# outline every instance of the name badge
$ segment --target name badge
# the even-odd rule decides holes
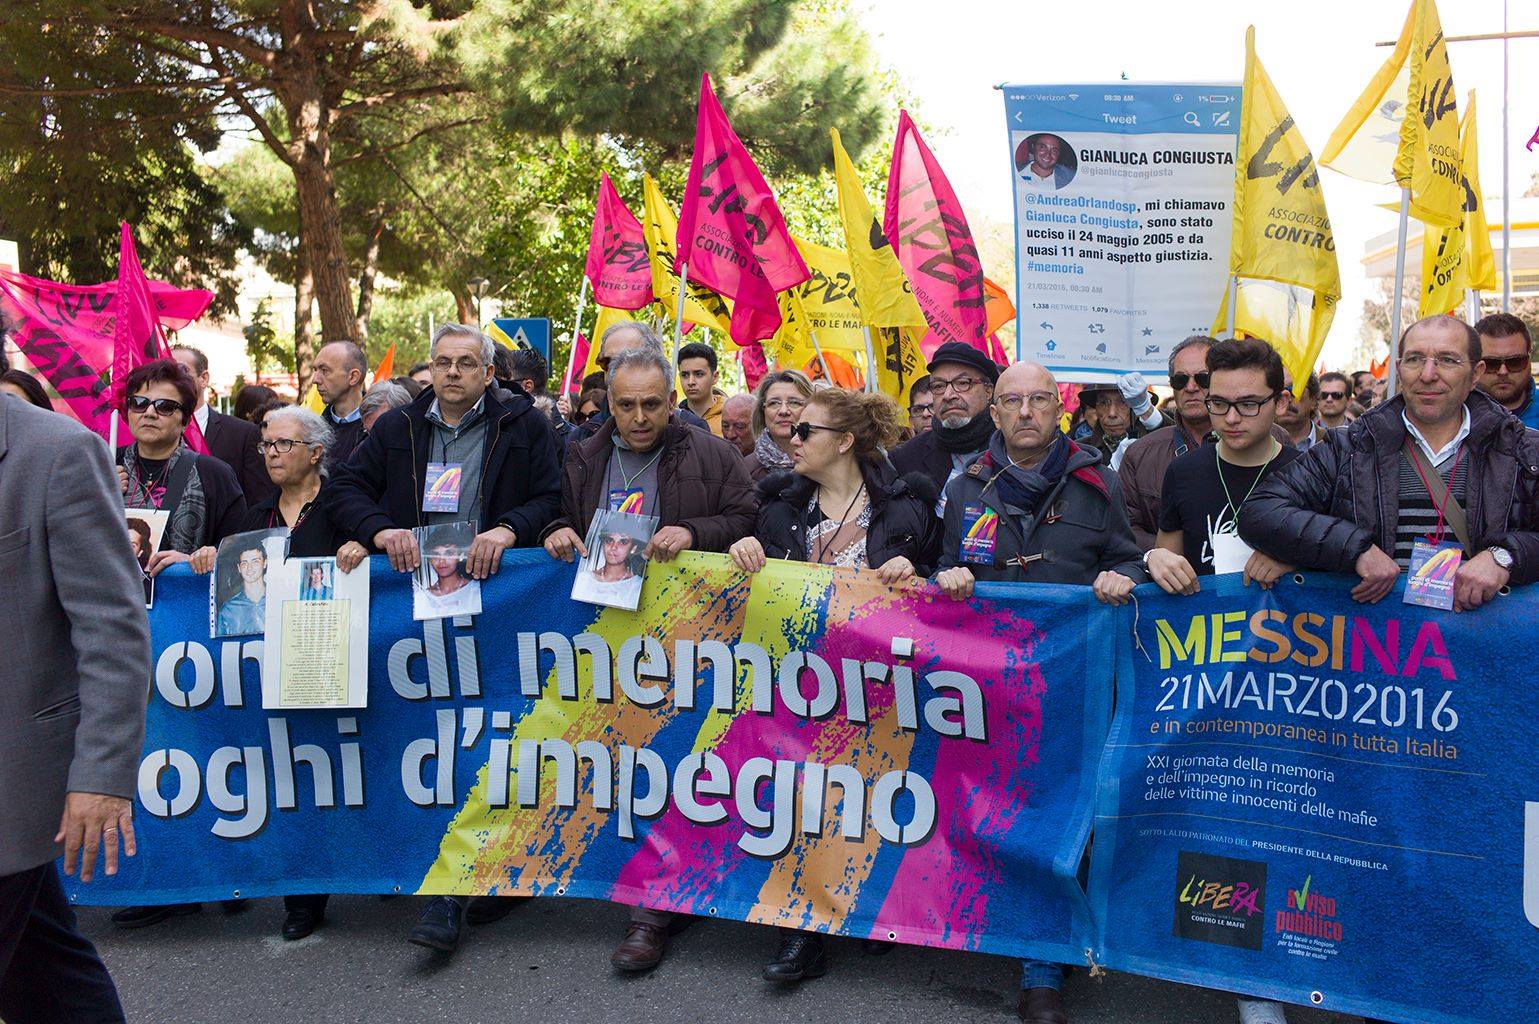
[[[423,495],[422,512],[459,512],[460,496],[463,476],[463,463],[428,462],[426,480]]]
[[[1455,576],[1461,564],[1463,555],[1462,549],[1457,542],[1430,543],[1423,540],[1414,542],[1403,599],[1404,603],[1445,610],[1453,609]]]
[[[968,505],[963,511],[959,560],[963,562],[993,564],[998,524],[998,513],[979,505]]]
[[[645,495],[642,489],[612,489],[609,493],[609,511],[638,515],[643,514]]]

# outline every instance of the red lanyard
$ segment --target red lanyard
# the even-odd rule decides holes
[[[303,506],[298,517],[290,529],[291,531],[296,530],[303,522],[314,504],[314,499]],[[279,505],[275,504],[274,508],[269,515],[269,528],[273,528],[278,525],[277,520],[281,510]]]
[[[1445,535],[1444,526],[1445,520],[1444,511],[1447,501],[1452,499],[1452,482],[1464,452],[1461,446],[1448,475],[1448,480],[1445,486],[1445,498],[1443,502],[1439,502],[1434,494],[1429,481],[1422,469],[1419,460],[1412,458],[1411,462],[1423,484],[1438,514],[1436,536],[1430,535],[1426,538],[1433,545],[1441,544]]]

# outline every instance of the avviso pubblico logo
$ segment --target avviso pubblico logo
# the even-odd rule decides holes
[[[1179,852],[1175,892],[1175,913],[1173,933],[1176,937],[1256,950],[1261,948],[1265,930],[1266,863],[1187,851]]]
[[[1320,960],[1335,956],[1344,933],[1343,925],[1338,916],[1337,900],[1326,891],[1322,891],[1312,874],[1304,878],[1301,886],[1288,888],[1285,906],[1275,911],[1273,923],[1279,946],[1294,955]]]

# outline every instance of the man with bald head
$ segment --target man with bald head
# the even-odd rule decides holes
[[[1484,368],[1480,335],[1462,320],[1444,314],[1418,320],[1402,334],[1397,368],[1402,393],[1370,410],[1344,429],[1331,431],[1299,459],[1265,479],[1239,512],[1239,533],[1247,544],[1290,566],[1358,575],[1353,599],[1373,604],[1388,594],[1416,554],[1446,544],[1462,551],[1451,595],[1454,611],[1473,609],[1489,601],[1502,588],[1539,580],[1539,431],[1527,428],[1502,405],[1474,387]]]
[[[312,365],[312,382],[326,406],[323,417],[336,433],[336,442],[328,454],[329,459],[337,463],[346,462],[360,442],[364,433],[360,408],[364,394],[368,371],[367,359],[360,347],[350,341],[335,341],[324,345],[317,354]]]
[[[754,404],[754,395],[740,393],[729,397],[723,404],[721,418],[722,437],[737,448],[746,457],[754,451],[755,437],[751,429],[751,421]]]
[[[948,595],[961,600],[971,595],[975,579],[1091,585],[1097,598],[1110,604],[1125,604],[1135,584],[1148,581],[1116,474],[1102,465],[1098,451],[1071,441],[1058,427],[1063,412],[1056,381],[1042,365],[1018,362],[999,375],[989,407],[995,428],[984,449],[946,487],[943,547],[937,583]],[[1017,1014],[1028,1024],[1068,1024],[1060,993],[1063,971],[1059,965],[1027,960],[1024,969]]]

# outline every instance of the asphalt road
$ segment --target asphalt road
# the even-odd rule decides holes
[[[160,1024],[299,1022],[410,1024],[537,1021],[547,1024],[662,1020],[760,1024],[836,1021],[840,1024],[1006,1024],[1013,1022],[1019,964],[1003,957],[900,947],[884,957],[864,954],[858,941],[832,940],[830,973],[798,987],[782,988],[765,983],[758,972],[776,944],[768,928],[723,921],[699,922],[671,942],[668,959],[649,975],[624,977],[609,966],[608,956],[624,930],[625,911],[610,904],[558,898],[529,902],[498,923],[468,930],[456,955],[445,958],[404,941],[423,901],[416,898],[337,897],[322,928],[305,940],[285,943],[277,935],[283,912],[279,899],[256,900],[236,915],[208,903],[201,913],[130,933],[111,926],[108,908],[81,908],[80,920],[115,976],[130,1021]],[[1073,1024],[1232,1024],[1239,1019],[1232,996],[1118,973],[1094,977],[1078,970],[1068,979],[1066,994]],[[1357,1018],[1301,1009],[1289,1011],[1291,1024],[1357,1024]]]

